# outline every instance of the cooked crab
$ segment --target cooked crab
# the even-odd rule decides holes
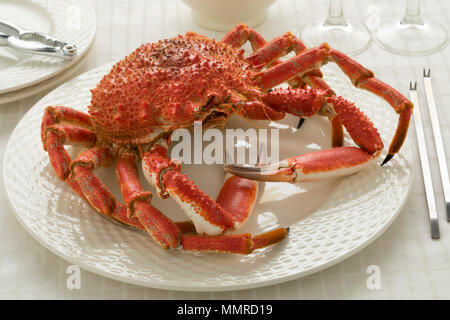
[[[279,242],[286,237],[288,228],[281,228],[259,235],[225,233],[238,229],[250,214],[256,200],[258,186],[256,180],[296,182],[322,179],[346,175],[360,170],[378,156],[383,147],[380,136],[369,119],[349,101],[335,95],[323,79],[319,68],[330,61],[336,63],[358,88],[365,89],[385,99],[399,115],[397,130],[390,145],[386,163],[398,152],[406,136],[413,105],[400,93],[374,77],[373,73],[355,61],[325,44],[309,49],[289,32],[268,42],[247,26],[240,24],[218,41],[190,32],[183,36],[143,45],[114,66],[93,90],[88,114],[63,106],[48,106],[43,116],[41,136],[43,145],[59,178],[65,181],[98,212],[121,222],[147,231],[162,248],[181,247],[185,250],[245,253]],[[233,112],[252,120],[280,120],[288,113],[304,118],[318,115],[328,117],[331,123],[333,148],[297,156],[282,161],[275,165],[275,170],[243,170],[237,166],[227,166],[227,170],[232,173],[226,180],[216,200],[212,199],[183,174],[179,163],[169,158],[168,151],[171,133],[177,128],[191,128],[195,121],[201,121],[204,127],[223,127]],[[138,178],[137,163],[141,160],[146,178],[162,198],[173,197],[186,212],[191,222],[175,223],[151,204],[152,193],[143,189]],[[116,172],[125,204],[120,203],[94,173],[95,168],[111,165],[116,160]],[[64,145],[80,145],[88,149],[72,160],[65,149]],[[358,146],[343,146],[343,126]],[[245,57],[241,47],[247,40],[255,52]],[[286,81],[292,86],[286,89],[271,89]],[[284,61],[278,60],[292,51],[296,56]]]

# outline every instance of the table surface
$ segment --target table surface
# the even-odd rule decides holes
[[[66,285],[69,263],[55,255],[35,241],[19,224],[8,205],[3,183],[0,184],[0,298],[5,299],[450,299],[450,224],[445,221],[445,211],[434,143],[429,145],[430,163],[438,205],[441,234],[441,240],[431,240],[430,236],[424,187],[417,153],[415,132],[412,127],[407,138],[413,147],[414,167],[414,181],[410,196],[403,210],[388,230],[366,248],[349,258],[325,270],[303,278],[276,285],[240,291],[220,292],[179,292],[139,287],[115,281],[81,270],[81,289],[68,289]],[[123,57],[142,43],[175,36],[189,30],[220,39],[224,33],[212,32],[201,28],[192,21],[188,7],[178,0],[132,0],[97,0],[92,2],[97,9],[98,26],[96,38],[88,55],[75,75]],[[408,95],[409,80],[419,80],[419,92],[422,109],[426,104],[421,79],[423,67],[431,67],[438,112],[446,151],[450,156],[450,108],[444,108],[450,101],[450,93],[445,89],[450,81],[450,46],[435,54],[422,57],[409,57],[391,54],[373,43],[370,48],[356,58],[359,62],[373,70],[378,77]],[[325,17],[327,10],[327,1],[307,0],[278,0],[269,10],[268,19],[255,29],[269,39],[289,30],[295,34],[311,19]],[[2,159],[9,136],[16,125],[29,108],[50,91],[48,90],[36,95],[16,102],[0,105],[0,159]],[[364,18],[369,7],[375,5],[379,8],[383,19],[393,19],[402,16],[405,1],[346,0],[343,5],[347,17],[360,20]],[[423,15],[446,26],[450,12],[450,2],[443,0],[424,1]],[[373,264],[379,268],[380,288],[375,288],[367,285]],[[423,112],[427,141],[433,141],[428,112]],[[3,169],[0,161],[0,176]]]

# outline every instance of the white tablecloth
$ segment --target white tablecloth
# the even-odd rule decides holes
[[[198,293],[169,291],[138,287],[107,279],[83,270],[81,272],[81,289],[69,290],[66,285],[68,263],[40,245],[19,225],[8,206],[4,186],[0,182],[0,298],[9,299],[185,299],[367,299],[375,298],[394,299],[450,299],[450,224],[446,222],[438,169],[434,146],[430,143],[431,166],[440,216],[441,240],[435,241],[430,239],[426,202],[417,151],[413,152],[415,160],[413,188],[410,197],[400,215],[388,230],[370,245],[357,254],[334,266],[310,276],[277,285],[248,290],[217,293]],[[144,42],[152,42],[161,38],[172,37],[190,30],[220,39],[224,34],[207,31],[192,22],[188,8],[178,0],[95,0],[94,4],[96,8],[99,22],[96,39],[91,50],[77,74],[111,61],[121,58]],[[450,82],[450,46],[438,53],[424,57],[408,57],[390,54],[374,44],[367,51],[358,56],[357,60],[374,71],[377,76],[408,95],[409,81],[413,79],[421,80],[422,68],[427,66],[432,68],[433,85],[439,109],[438,111],[447,155],[450,155],[450,94],[447,87]],[[289,30],[297,34],[303,25],[315,17],[325,17],[327,9],[327,1],[309,0],[280,0],[269,9],[268,19],[256,29],[268,39]],[[35,96],[0,106],[0,158],[2,158],[10,133],[27,110],[48,92],[43,92]],[[349,0],[344,2],[346,16],[361,19],[370,5],[376,5],[380,8],[384,18],[400,17],[404,9],[404,1],[365,1]],[[450,2],[443,0],[424,1],[423,11],[426,16],[447,26],[450,13]],[[381,288],[369,290],[366,283],[369,276],[366,269],[371,265],[379,266],[381,273]],[[425,130],[427,140],[432,141],[432,134],[427,112],[422,116],[428,125]],[[414,130],[410,130],[408,138],[415,151],[416,143]],[[426,106],[424,94],[420,94],[422,105]],[[0,163],[0,175],[3,169]]]

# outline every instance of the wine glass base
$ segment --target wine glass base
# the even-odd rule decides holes
[[[316,46],[324,42],[328,43],[331,47],[348,55],[356,55],[366,50],[369,46],[372,39],[369,30],[361,24],[347,21],[345,25],[329,25],[321,21],[313,21],[304,27],[299,38],[309,47]]]
[[[385,49],[391,52],[404,55],[425,55],[434,53],[444,48],[448,42],[448,36],[445,30],[440,25],[431,23],[426,21],[422,24],[404,24],[399,21],[395,22],[385,22],[376,30],[375,35],[376,42]]]

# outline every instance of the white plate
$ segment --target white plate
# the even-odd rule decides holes
[[[26,29],[47,33],[69,43],[77,45],[78,51],[77,57],[69,61],[53,57],[28,54],[6,47],[0,46],[0,94],[18,90],[41,82],[65,70],[76,63],[79,59],[85,55],[94,38],[97,24],[95,10],[90,2],[86,0],[61,0],[57,1],[39,0],[5,0],[0,2],[0,19],[11,22]]]
[[[83,64],[84,60],[88,59],[86,54],[85,56],[78,60],[76,64],[70,67],[63,72],[56,75],[47,80],[31,86],[21,89],[14,91],[8,92],[0,95],[0,105],[12,102],[32,96],[41,92],[49,89],[54,88],[59,85],[70,79],[80,68]]]
[[[30,109],[14,130],[6,148],[4,159],[4,183],[11,204],[19,221],[30,234],[54,253],[74,264],[103,276],[133,284],[157,288],[196,291],[215,291],[243,289],[278,283],[310,274],[330,266],[361,250],[381,234],[394,220],[408,197],[412,179],[409,147],[406,143],[401,152],[384,168],[375,163],[362,172],[336,180],[306,184],[269,183],[261,185],[260,197],[251,218],[241,231],[257,233],[279,226],[291,226],[289,238],[278,245],[261,250],[249,255],[212,254],[162,250],[147,234],[119,226],[98,215],[62,182],[58,180],[40,143],[40,123],[44,108],[48,105],[67,105],[84,111],[90,100],[90,90],[109,69],[108,65],[86,73],[57,88]],[[388,143],[397,121],[397,116],[385,102],[367,92],[353,88],[348,79],[327,70],[326,78],[333,89],[356,102],[376,124],[385,142]],[[300,130],[293,130],[298,119],[289,117],[282,122],[288,126],[280,133],[281,157],[303,153],[308,150],[329,147],[329,126],[325,119],[308,119]],[[221,166],[187,165],[184,171],[201,187],[214,198],[218,193],[224,174]],[[173,200],[161,200],[154,197],[154,205],[176,220],[186,218]],[[120,199],[113,168],[97,170],[98,174]],[[228,127],[242,126],[242,120],[233,118]],[[70,148],[73,156],[80,149]]]

